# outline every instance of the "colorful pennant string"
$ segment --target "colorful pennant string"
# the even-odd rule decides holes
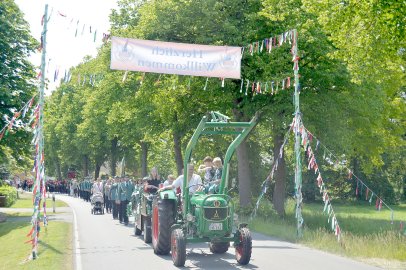
[[[12,118],[0,131],[0,141],[6,134],[14,128],[12,127],[17,127],[26,126],[24,125],[17,124],[17,121],[20,117],[21,116],[24,118],[29,109],[31,108],[34,101],[36,95],[34,95],[23,107],[20,111],[15,112]]]
[[[280,47],[284,44],[288,43],[288,44],[292,45],[292,50],[295,45],[296,40],[295,42],[294,30],[290,30],[286,32],[269,38],[265,38],[261,40],[253,42],[249,44],[242,47],[242,55],[247,50],[250,55],[259,54],[264,52],[268,53],[271,53],[273,48],[277,48]]]
[[[276,156],[274,156],[274,160],[273,165],[271,171],[267,177],[264,181],[261,186],[261,193],[258,198],[255,207],[252,212],[250,218],[252,219],[256,217],[258,208],[261,201],[263,197],[266,193],[270,184],[274,181],[274,174],[278,167],[279,161],[283,156],[283,152],[286,145],[288,141],[290,132],[292,131],[294,124],[294,119],[291,125],[290,124],[290,128],[287,132],[284,137],[284,140],[279,150],[279,154]]]
[[[383,204],[391,213],[391,223],[393,224],[394,221],[393,216],[394,211],[381,197],[377,195],[377,192],[375,192],[363,181],[359,177],[355,175],[353,171],[345,165],[344,165],[348,172],[348,180],[352,181],[354,177],[356,182],[355,190],[355,194],[357,197],[364,198],[365,195],[365,201],[366,199],[371,205],[373,198],[376,198],[375,204],[376,210],[381,211]],[[303,127],[304,131],[317,140],[317,144],[322,146],[324,149],[324,151],[329,153],[329,158],[324,154],[323,158],[330,164],[337,164],[339,162],[339,158],[334,155],[331,150],[330,150],[324,145],[309,131]],[[333,157],[335,159],[335,163],[332,160]],[[365,194],[364,196],[363,193],[365,189]]]
[[[331,198],[328,194],[328,191],[323,179],[316,160],[315,153],[311,146],[311,142],[314,136],[304,127],[303,123],[299,122],[301,123],[299,130],[302,140],[302,145],[307,156],[308,162],[308,170],[313,170],[316,175],[317,175],[316,180],[317,185],[322,196],[323,202],[324,204],[323,213],[326,213],[328,216],[328,223],[332,222],[331,223],[331,229],[335,234],[339,242],[341,238],[341,230],[332,205],[331,202]]]

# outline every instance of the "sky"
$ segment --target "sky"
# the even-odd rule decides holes
[[[48,94],[52,92],[58,84],[54,80],[55,70],[59,71],[58,81],[64,77],[64,73],[71,67],[75,66],[81,62],[86,55],[96,56],[97,49],[102,43],[102,39],[103,33],[109,33],[109,15],[112,9],[117,7],[116,0],[50,0],[46,1],[42,0],[14,0],[24,14],[24,18],[29,23],[31,31],[33,37],[40,41],[41,34],[43,26],[41,26],[41,19],[45,9],[45,5],[48,4],[48,13],[50,17],[48,24],[47,41],[47,60],[46,77],[51,82],[46,92]],[[38,53],[30,58],[34,65],[39,67],[41,63],[41,55]],[[94,42],[94,33],[96,29],[96,42]],[[78,35],[75,36],[76,30]],[[90,26],[92,31],[90,34]]]

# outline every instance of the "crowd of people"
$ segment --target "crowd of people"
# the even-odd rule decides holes
[[[47,178],[46,184],[47,192],[56,193],[66,194],[70,194],[70,189],[71,181],[67,179],[63,180],[48,180]],[[16,177],[12,180],[7,180],[6,183],[18,189],[28,192],[32,191],[32,190],[34,186],[34,180],[29,178],[25,179],[21,179],[17,177]]]
[[[160,191],[172,189],[178,193],[182,193],[184,178],[183,173],[176,178],[171,173],[165,180],[160,176],[156,167],[153,167],[148,177],[140,179],[134,179],[126,176],[122,177],[113,177],[104,180],[98,179],[94,180],[87,178],[81,181],[74,179],[69,184],[70,195],[81,198],[85,201],[91,202],[93,194],[102,194],[104,201],[104,208],[106,213],[112,214],[112,218],[119,220],[120,223],[127,225],[129,221],[127,207],[132,198],[134,191],[141,188],[146,192]],[[217,193],[222,173],[222,160],[218,157],[213,159],[208,156],[203,160],[203,164],[200,165],[196,174],[194,165],[188,164],[188,175],[187,186],[190,194],[192,194],[198,191],[203,191],[207,193]],[[203,181],[199,174],[203,175]]]

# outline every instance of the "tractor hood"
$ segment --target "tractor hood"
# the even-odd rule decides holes
[[[202,207],[226,207],[230,204],[228,202],[230,199],[230,197],[226,195],[218,194],[213,194],[209,195],[202,193],[199,192],[194,194],[191,199],[191,204],[194,205]]]

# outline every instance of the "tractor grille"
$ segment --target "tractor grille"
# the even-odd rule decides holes
[[[211,220],[223,220],[227,218],[228,214],[228,208],[226,207],[221,207],[217,208],[204,208],[204,214],[206,219]]]

